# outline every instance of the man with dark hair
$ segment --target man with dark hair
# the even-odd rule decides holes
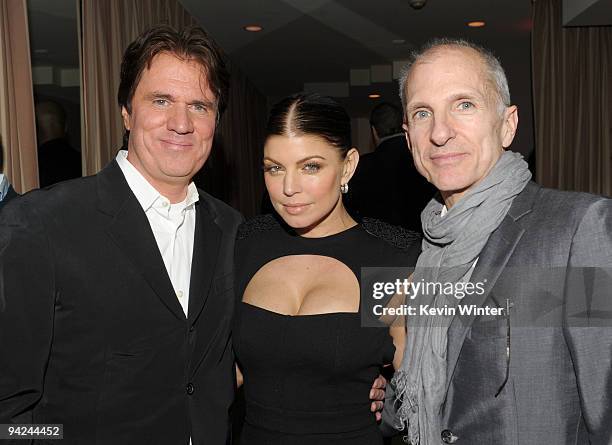
[[[0,213],[0,424],[20,423],[64,424],[63,444],[135,445],[164,444],[224,445],[229,441],[229,410],[236,383],[231,338],[233,307],[233,256],[236,231],[242,219],[238,212],[196,187],[191,180],[209,156],[218,119],[227,101],[228,76],[220,49],[200,27],[179,31],[162,24],[142,33],[124,52],[118,98],[126,131],[125,150],[120,150],[115,159],[95,176],[73,180],[29,193]]]
[[[82,173],[81,160],[80,154],[68,143],[66,129],[66,114],[64,109],[59,103],[52,101],[41,101],[36,104],[35,110],[37,129],[39,180],[41,188],[66,180],[80,177]]]
[[[465,40],[447,39],[434,41],[415,53],[401,78],[400,91],[405,112],[407,140],[419,172],[441,192],[423,210],[423,248],[411,281],[444,286],[457,291],[410,295],[412,305],[425,304],[432,315],[423,319],[408,318],[405,354],[393,381],[401,403],[386,403],[388,408],[399,408],[393,425],[404,429],[407,443],[426,445],[445,443],[470,444],[611,444],[612,436],[612,200],[596,195],[547,189],[532,182],[528,166],[520,154],[509,150],[518,126],[518,108],[511,103],[508,82],[500,62],[490,51]]]
[[[13,188],[6,177],[3,173],[4,149],[0,139],[0,209],[10,200],[18,195]]]
[[[241,214],[193,185],[192,178],[209,156],[218,118],[226,101],[228,77],[220,51],[205,31],[195,27],[180,32],[162,24],[144,33],[127,48],[122,64],[119,100],[127,135],[127,151],[120,151],[114,160],[95,176],[64,182],[49,189],[33,191],[2,211],[0,219],[0,424],[27,423],[64,424],[63,444],[188,444],[226,444],[229,426],[228,411],[234,395],[234,360],[229,339],[233,301],[233,244]]]
[[[386,102],[382,102],[372,109],[370,116],[370,122],[373,139],[376,146],[379,146],[382,141],[399,134],[403,134],[402,123],[403,121],[401,108],[393,104]]]
[[[362,156],[355,174],[350,183],[347,206],[359,215],[377,218],[386,222],[420,232],[421,228],[420,213],[435,192],[435,188],[430,184],[412,167],[413,163],[412,157],[408,149],[402,128],[403,114],[400,108],[393,104],[384,102],[378,105],[371,112],[370,121],[372,137],[376,147],[374,152]]]

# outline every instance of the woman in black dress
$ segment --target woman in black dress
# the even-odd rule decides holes
[[[350,118],[342,107],[330,98],[312,94],[298,94],[285,99],[274,107],[269,118],[263,164],[266,186],[276,213],[251,219],[240,227],[236,247],[236,286],[239,299],[233,340],[239,368],[244,376],[246,414],[242,444],[316,445],[335,444],[367,445],[382,444],[382,437],[370,408],[369,392],[371,385],[383,366],[401,362],[404,328],[361,328],[360,305],[360,271],[365,266],[414,266],[419,252],[419,239],[414,233],[373,220],[355,221],[343,206],[342,196],[358,163],[358,151],[351,147]]]

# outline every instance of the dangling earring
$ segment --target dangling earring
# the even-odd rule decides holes
[[[349,187],[347,182],[346,184],[342,184],[340,187],[341,193],[344,194],[348,193]]]

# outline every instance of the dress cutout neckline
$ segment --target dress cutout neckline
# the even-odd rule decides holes
[[[341,311],[335,312],[331,312],[312,314],[294,314],[296,315],[289,314],[285,314],[270,310],[260,306],[258,306],[241,300],[240,304],[277,316],[282,317],[297,318],[316,317],[336,315],[350,316],[359,315],[361,311],[353,312]]]

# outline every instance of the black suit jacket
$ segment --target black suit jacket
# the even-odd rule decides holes
[[[3,200],[0,201],[0,210],[5,205],[12,199],[18,196],[19,196],[11,185],[10,184],[7,192]]]
[[[417,232],[421,232],[420,214],[437,190],[422,177],[416,169],[404,136],[399,135],[385,140],[376,148],[375,152],[364,155],[359,162],[357,170],[349,184],[349,193],[347,197],[347,207],[359,217],[367,216],[379,219],[391,224],[401,226]]]
[[[231,349],[230,330],[233,307],[233,248],[236,229],[242,219],[239,213],[202,191],[197,207],[188,318],[183,314],[145,214],[129,187],[115,160],[98,174],[29,193],[5,208],[0,215],[0,405],[0,423],[64,423],[64,444],[187,444],[191,435],[193,444],[226,444],[229,425],[228,410],[234,395],[233,355]]]

